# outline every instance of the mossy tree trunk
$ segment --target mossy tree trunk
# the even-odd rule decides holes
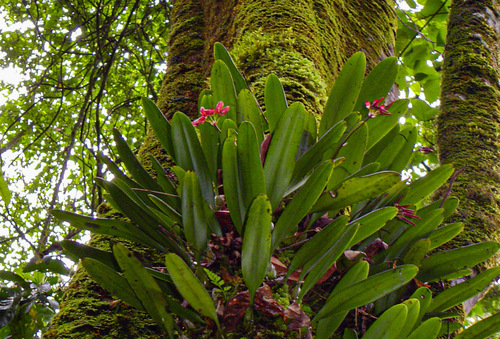
[[[438,130],[437,141],[440,163],[445,164],[454,164],[457,170],[466,167],[455,179],[451,193],[460,199],[460,204],[454,220],[464,222],[465,230],[451,246],[461,246],[486,240],[500,241],[500,175],[499,171],[500,159],[499,137],[500,117],[498,58],[499,24],[498,20],[499,8],[495,0],[453,0],[449,19],[447,43],[445,50],[442,85],[441,110],[438,119]]]
[[[194,118],[198,114],[196,104],[199,93],[205,87],[212,63],[212,50],[214,42],[220,41],[230,49],[236,62],[259,98],[266,75],[272,72],[281,78],[290,101],[302,101],[311,112],[320,113],[327,94],[339,70],[347,58],[358,50],[366,53],[369,67],[393,53],[396,24],[389,0],[345,0],[341,1],[319,0],[204,0],[175,0],[173,4],[170,26],[168,65],[158,104],[166,116],[170,117],[177,111],[181,111]],[[50,330],[45,338],[96,338],[101,336],[113,338],[156,338],[161,336],[148,317],[122,304],[114,304],[111,297],[100,289],[80,270],[65,293],[60,312],[55,316]],[[144,164],[148,166],[147,158],[149,153],[166,160],[163,152],[154,136],[150,132],[139,152]],[[101,247],[110,246],[105,242]]]

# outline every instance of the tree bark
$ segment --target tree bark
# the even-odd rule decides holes
[[[214,42],[220,41],[230,50],[239,68],[244,74],[258,98],[262,98],[262,90],[266,76],[272,72],[281,78],[290,101],[302,101],[311,112],[320,113],[328,93],[338,72],[349,56],[358,51],[366,52],[369,68],[385,57],[392,55],[397,24],[394,13],[385,0],[345,0],[341,1],[319,0],[299,0],[293,2],[286,0],[175,0],[173,4],[169,38],[168,65],[158,104],[165,116],[170,117],[177,111],[182,111],[193,118],[197,116],[197,97],[206,84],[213,60],[212,51]],[[147,316],[124,305],[112,303],[113,298],[103,291],[80,269],[64,295],[61,310],[54,318],[50,330],[44,338],[96,337],[100,335],[110,338],[161,338],[158,329]],[[152,154],[167,164],[168,160],[151,131],[139,151],[139,156],[145,167],[149,167],[148,156]],[[92,242],[109,249],[109,245],[102,242],[102,237],[95,237]]]
[[[441,107],[438,123],[437,145],[439,152],[439,159],[442,164],[453,164],[457,170],[465,166],[465,170],[458,175],[453,185],[452,194],[461,200],[453,221],[461,221],[466,225],[463,233],[447,246],[456,247],[488,240],[499,241],[500,213],[500,179],[499,166],[500,162],[499,143],[500,113],[498,59],[499,24],[498,20],[499,8],[495,0],[455,0],[452,4],[448,26],[448,32],[443,69]]]

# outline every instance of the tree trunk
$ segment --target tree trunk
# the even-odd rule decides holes
[[[500,213],[500,178],[499,167],[500,161],[499,144],[500,112],[498,60],[498,50],[499,28],[498,15],[499,6],[493,0],[455,0],[452,5],[449,19],[447,40],[443,69],[441,109],[438,119],[438,132],[437,139],[440,163],[445,164],[454,164],[456,169],[466,168],[457,177],[453,185],[452,194],[461,200],[453,221],[465,222],[465,231],[448,246],[456,247],[488,240],[499,241]]]
[[[338,72],[347,58],[358,50],[365,52],[369,67],[393,53],[396,25],[394,14],[386,0],[345,0],[341,1],[315,0],[300,0],[292,2],[288,0],[175,0],[173,4],[170,26],[168,65],[158,104],[167,117],[179,110],[194,118],[197,114],[197,99],[200,92],[206,85],[213,59],[212,52],[214,42],[219,41],[226,45],[258,98],[262,98],[262,90],[266,75],[275,73],[282,81],[290,101],[302,101],[311,112],[320,113],[328,93]],[[98,288],[80,269],[64,295],[61,310],[54,318],[50,330],[44,338],[96,337],[105,336],[111,338],[156,338],[161,336],[149,318],[125,305],[112,303],[113,298]],[[148,168],[148,157],[150,153],[163,160],[168,161],[153,134],[149,134],[139,152],[142,163]],[[102,237],[94,237],[92,244],[101,243],[100,247],[109,249],[109,244],[102,241]]]

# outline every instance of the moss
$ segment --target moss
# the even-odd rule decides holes
[[[457,169],[467,166],[465,171],[459,175],[454,184],[452,193],[460,199],[460,205],[452,221],[462,221],[465,225],[465,231],[447,246],[456,247],[488,240],[499,241],[500,215],[499,201],[500,177],[498,165],[500,161],[498,136],[500,117],[500,93],[498,84],[499,76],[497,68],[498,50],[498,35],[493,26],[498,24],[494,13],[498,14],[492,1],[483,0],[472,3],[453,3],[450,14],[442,86],[441,108],[438,120],[438,135],[437,139],[440,163],[453,163]]]

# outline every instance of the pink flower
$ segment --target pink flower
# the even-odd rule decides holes
[[[230,107],[228,106],[224,107],[223,101],[219,101],[217,104],[215,109],[207,109],[203,107],[200,108],[200,118],[197,119],[192,122],[193,126],[198,126],[202,124],[206,121],[207,121],[214,126],[218,126],[217,125],[218,118],[215,115],[216,112],[220,117],[224,115],[229,111]]]
[[[229,106],[223,107],[224,105],[222,101],[219,101],[216,106],[215,112],[221,116],[225,115],[228,112],[230,108]]]
[[[374,100],[372,101],[374,102],[366,101],[365,103],[366,109],[367,107],[369,111],[368,115],[371,119],[372,118],[378,115],[391,115],[391,113],[387,110],[392,106],[393,102],[392,102],[387,106],[383,105],[385,104],[379,104],[384,100],[384,96],[382,98]]]

